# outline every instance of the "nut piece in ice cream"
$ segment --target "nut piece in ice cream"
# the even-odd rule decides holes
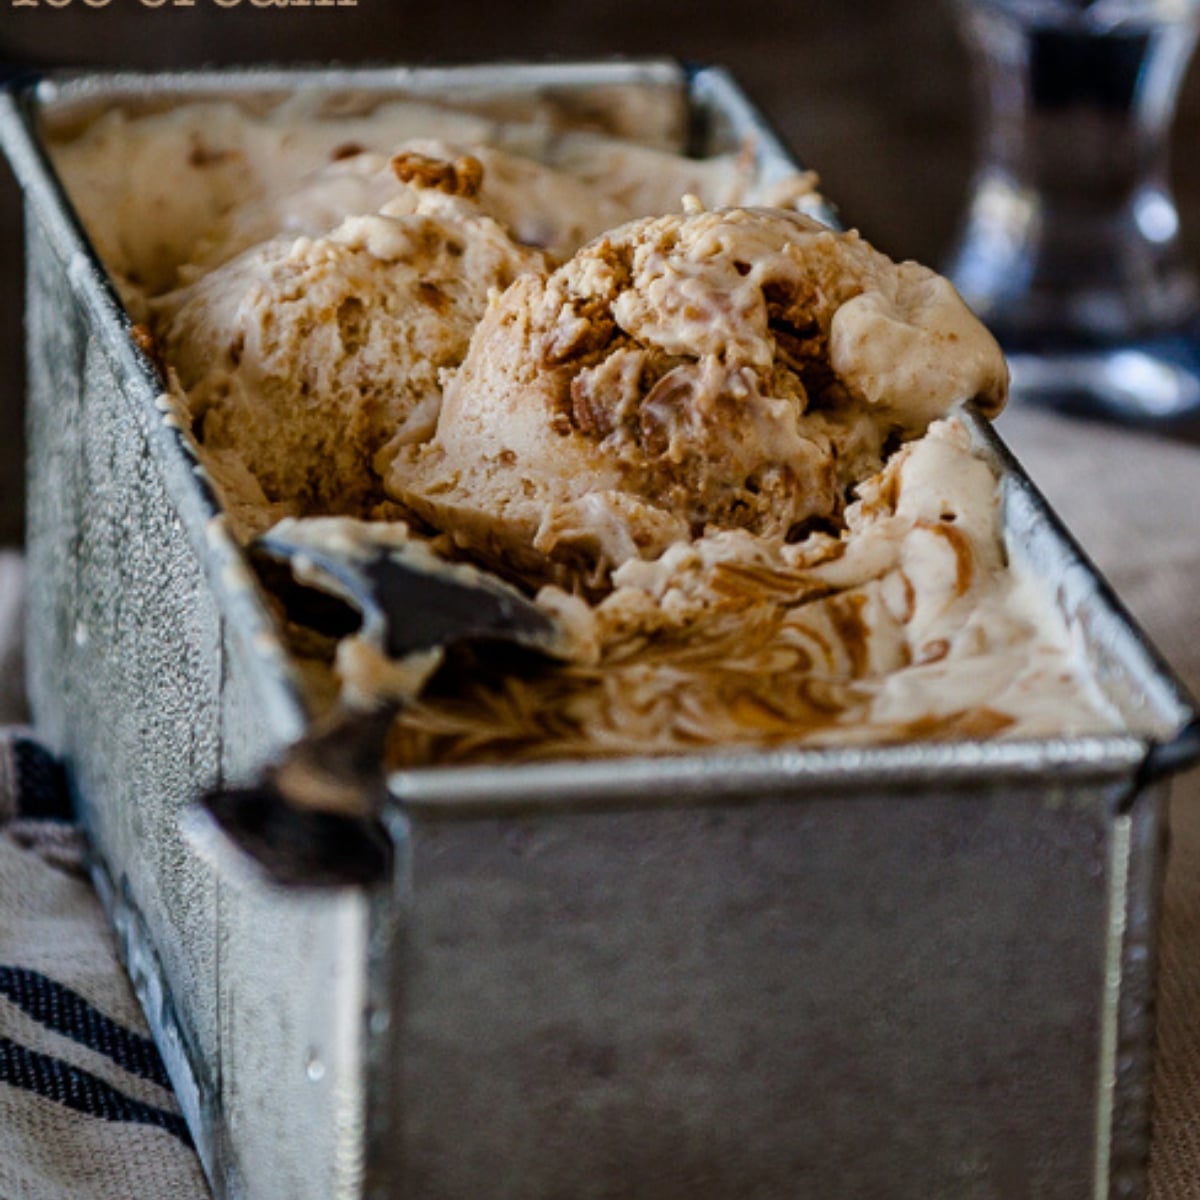
[[[162,345],[185,392],[198,435],[211,459],[232,458],[256,480],[268,502],[296,511],[361,512],[380,499],[378,474],[390,446],[431,433],[440,400],[439,371],[459,363],[491,289],[504,289],[520,272],[543,267],[541,252],[519,246],[491,218],[467,213],[439,213],[438,201],[402,216],[371,215],[350,217],[322,237],[277,238],[247,251],[156,303]]]
[[[1002,405],[1008,375],[999,348],[944,279],[913,263],[895,264],[854,235],[837,233],[800,214],[765,209],[732,209],[637,220],[592,242],[549,277],[521,277],[487,312],[445,394],[435,439],[400,450],[387,481],[389,491],[466,549],[533,579],[598,587],[625,560],[654,558],[672,544],[725,528],[790,540],[841,515],[850,487],[879,469],[891,443],[916,435],[957,402],[974,398],[989,415]]]

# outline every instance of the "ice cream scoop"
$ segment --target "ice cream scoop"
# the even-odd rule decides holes
[[[290,566],[301,589],[338,597],[361,615],[359,636],[382,658],[389,685],[358,701],[346,695],[251,786],[212,789],[200,801],[201,808],[277,883],[301,886],[332,886],[368,883],[385,877],[391,864],[391,842],[378,817],[386,797],[384,747],[396,714],[436,668],[445,649],[464,644],[513,646],[550,658],[569,654],[571,638],[551,614],[493,576],[436,558],[422,543],[409,541],[403,530],[375,529],[365,523],[333,519],[310,522],[286,521],[253,544],[252,555]],[[291,612],[304,619],[315,610],[300,603]],[[276,592],[287,602],[293,595],[282,586]]]

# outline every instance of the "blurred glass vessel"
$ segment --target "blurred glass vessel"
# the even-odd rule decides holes
[[[1200,288],[1179,254],[1179,217],[1167,180],[1167,143],[1179,89],[1200,29],[1200,0],[955,0],[958,18],[972,57],[982,116],[982,148],[967,217],[947,270],[965,297],[989,324],[1011,356],[1014,392],[1027,398],[1085,412],[1159,421],[1200,413]]]

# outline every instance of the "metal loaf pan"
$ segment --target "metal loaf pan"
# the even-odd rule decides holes
[[[250,774],[305,726],[306,703],[271,618],[204,477],[57,182],[44,148],[44,127],[114,103],[161,105],[204,94],[256,99],[314,87],[338,101],[407,92],[505,108],[548,94],[577,114],[622,110],[621,98],[675,97],[692,150],[724,149],[750,136],[765,172],[785,170],[788,156],[724,72],[659,62],[384,70],[81,76],[29,84],[0,103],[0,136],[25,190],[28,217],[30,685],[39,727],[65,755],[94,851],[95,876],[217,1195],[259,1200],[798,1197],[1139,1197],[1148,1141],[1155,935],[1165,821],[1163,776],[1198,754],[1195,710],[988,429],[976,422],[976,440],[1003,472],[1008,545],[1044,577],[1129,726],[1118,735],[1021,743],[955,743],[512,768],[397,772],[389,823],[399,850],[394,885],[369,892],[283,893],[267,888],[228,853],[201,856],[181,831],[180,814],[201,786]]]

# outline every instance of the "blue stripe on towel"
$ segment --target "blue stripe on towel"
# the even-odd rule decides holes
[[[108,1058],[125,1070],[169,1090],[171,1085],[161,1058],[153,1041],[126,1028],[102,1013],[77,992],[38,972],[13,966],[0,966],[0,993],[29,1016],[54,1032],[65,1036]]]
[[[81,1113],[108,1121],[133,1123],[160,1128],[191,1147],[192,1141],[182,1116],[131,1098],[97,1077],[60,1060],[29,1049],[0,1036],[0,1081],[49,1099]]]

